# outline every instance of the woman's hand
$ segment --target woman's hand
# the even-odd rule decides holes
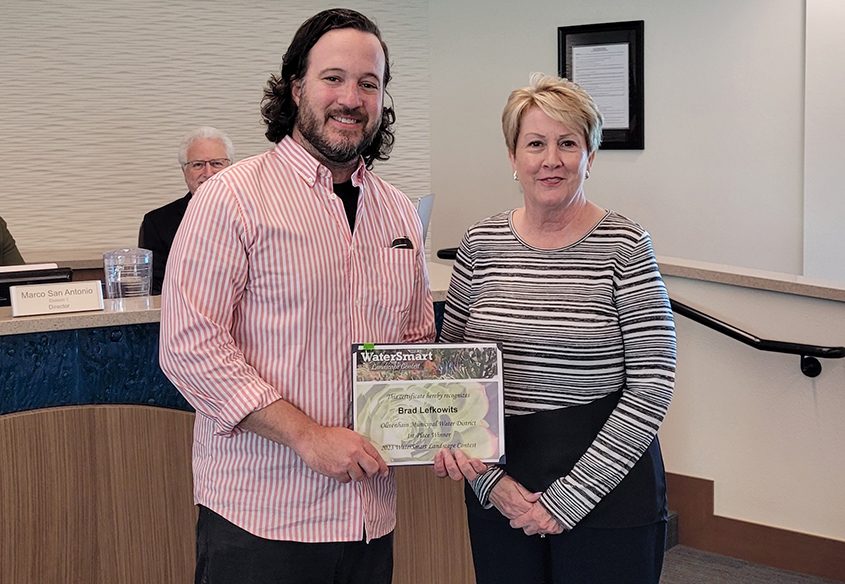
[[[476,479],[480,475],[487,471],[487,465],[479,459],[473,459],[469,458],[459,449],[451,450],[444,448],[435,454],[433,471],[435,475],[440,478],[444,478],[447,476],[453,480],[457,481],[465,479],[471,481]]]
[[[549,534],[559,534],[563,532],[564,528],[557,520],[553,518],[541,503],[535,502],[527,512],[515,518],[512,518],[510,522],[511,527],[518,529],[522,529],[526,535],[532,535],[539,534],[541,537]],[[539,499],[540,494],[536,493],[537,499]]]
[[[490,502],[507,518],[513,520],[529,512],[539,497],[541,493],[532,493],[526,489],[519,483],[509,476],[503,476],[496,484],[491,491],[489,497]]]

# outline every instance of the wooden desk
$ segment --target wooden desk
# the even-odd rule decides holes
[[[0,469],[0,582],[99,582],[106,583],[191,582],[194,567],[195,509],[192,500],[191,459],[193,412],[158,367],[159,297],[106,302],[106,311],[11,319],[9,307],[0,308]],[[398,469],[398,525],[395,535],[395,584],[473,584],[462,484],[434,478],[428,466]],[[434,305],[442,316],[443,302]]]

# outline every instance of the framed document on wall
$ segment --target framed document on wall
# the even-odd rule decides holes
[[[644,149],[644,53],[643,49],[644,21],[629,21],[625,22],[558,27],[558,62],[559,74],[577,83],[590,93],[604,117],[601,149]]]

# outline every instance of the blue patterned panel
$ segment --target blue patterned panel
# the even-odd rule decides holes
[[[77,375],[78,354],[75,340],[77,331],[58,331],[46,333],[38,333],[0,337],[0,414],[43,407],[78,404]]]
[[[153,405],[191,411],[189,405],[164,375],[159,366],[158,355],[159,323],[151,323],[79,330],[80,369],[79,373],[80,387],[84,403],[113,404],[134,404]]]
[[[14,412],[51,407],[90,404],[130,404],[149,405],[191,411],[191,407],[164,375],[159,366],[158,356],[160,323],[143,324],[2,336],[0,340],[0,415]],[[442,324],[445,302],[435,302],[434,309],[438,338]]]
[[[161,371],[158,362],[158,323],[13,335],[0,337],[0,414],[49,407],[89,404],[131,404],[152,405],[191,411],[190,407]]]

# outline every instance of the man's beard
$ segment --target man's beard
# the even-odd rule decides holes
[[[333,111],[332,115],[350,115],[361,118],[364,129],[360,139],[357,143],[351,138],[342,138],[334,142],[330,141],[325,131],[325,126],[321,127],[315,111],[308,107],[300,107],[297,118],[296,127],[305,140],[326,160],[338,164],[346,164],[356,159],[370,147],[378,130],[378,125],[368,129],[369,118],[359,110],[347,110]]]

